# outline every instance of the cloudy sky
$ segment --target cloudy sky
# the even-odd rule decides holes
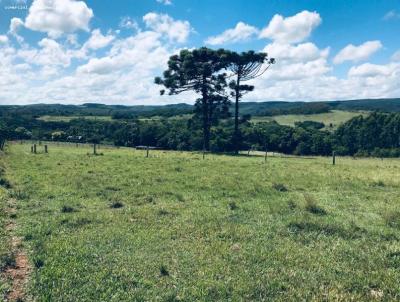
[[[312,101],[346,99],[400,97],[400,0],[394,0],[295,0],[191,0],[115,0],[111,1],[95,0],[0,0],[0,104],[55,103],[76,104],[90,102],[98,102],[112,104],[161,104],[183,102],[192,103],[194,95],[159,96],[159,87],[153,84],[154,76],[162,74],[169,56],[184,48],[204,46],[215,48],[226,48],[239,51],[252,49],[266,52],[277,60],[277,64],[261,77],[254,81],[255,91],[245,96],[248,101],[284,100],[289,101],[303,100]]]

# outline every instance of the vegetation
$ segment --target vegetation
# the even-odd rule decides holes
[[[399,299],[400,255],[398,215],[388,213],[398,213],[399,160],[357,159],[338,157],[336,167],[326,158],[291,158],[269,157],[265,164],[262,157],[207,155],[205,160],[197,153],[150,151],[150,158],[145,158],[145,152],[128,149],[103,149],[104,157],[88,156],[89,148],[50,145],[49,154],[29,154],[29,144],[12,144],[3,159],[7,164],[7,179],[14,184],[8,194],[17,199],[18,213],[16,218],[17,234],[23,238],[23,243],[33,267],[28,290],[30,296],[38,301],[252,301],[272,300],[283,301],[316,300],[366,301],[377,299],[391,301]]]
[[[334,150],[341,155],[389,157],[398,157],[400,153],[399,137],[400,113],[374,113],[364,117],[360,116],[351,119],[337,128],[326,131],[322,124],[308,121],[296,123],[294,127],[281,125],[275,122],[266,122],[252,123],[245,115],[240,119],[241,139],[242,150],[266,150],[288,154],[303,155],[331,155]],[[203,125],[196,116],[185,119],[129,120],[108,121],[80,119],[76,119],[69,122],[45,122],[33,118],[12,116],[3,118],[3,139],[25,139],[112,144],[119,146],[150,146],[170,150],[184,150],[188,151],[203,150],[204,134]],[[234,121],[230,119],[224,119],[210,128],[210,150],[214,152],[233,152],[235,148],[232,142],[232,136],[234,132]]]
[[[239,53],[233,52],[228,52],[228,58],[229,64],[227,68],[231,73],[230,77],[234,77],[229,84],[229,88],[231,89],[231,95],[234,99],[235,108],[234,113],[234,120],[233,145],[235,153],[238,154],[240,148],[241,136],[239,126],[239,101],[242,99],[243,95],[254,90],[254,86],[243,84],[243,83],[254,79],[262,75],[271,65],[275,63],[275,59],[271,58],[268,58],[266,53],[256,53],[253,51]]]
[[[294,126],[296,122],[303,122],[310,121],[319,122],[324,124],[326,130],[333,130],[342,124],[346,122],[354,117],[362,115],[367,116],[370,112],[356,111],[348,111],[336,110],[332,110],[327,113],[305,114],[290,114],[271,116],[255,116],[251,118],[251,122],[264,122],[275,121],[281,125]]]
[[[226,86],[226,74],[221,72],[226,68],[229,63],[228,58],[228,53],[222,49],[217,51],[204,47],[190,51],[186,49],[181,51],[178,55],[171,56],[168,62],[168,69],[163,73],[163,78],[155,77],[155,84],[164,85],[168,90],[170,95],[191,91],[201,95],[201,98],[196,100],[196,114],[202,122],[203,140],[203,148],[208,151],[210,148],[211,127],[213,123],[217,122],[220,115],[227,112],[228,99],[224,95],[224,90]],[[161,90],[161,94],[164,94],[165,90]]]

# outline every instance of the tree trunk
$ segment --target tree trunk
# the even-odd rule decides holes
[[[235,154],[238,154],[239,152],[239,110],[240,90],[240,77],[238,76],[237,78],[235,92],[235,114],[234,137],[234,148]]]
[[[206,84],[206,80],[203,76],[202,100],[203,118],[203,149],[207,151],[211,150],[210,149],[210,129],[209,110],[209,106],[207,90]]]
[[[208,101],[206,95],[205,97],[203,96],[202,104],[203,108],[203,146],[204,150],[209,151],[210,147],[210,127],[209,116]]]

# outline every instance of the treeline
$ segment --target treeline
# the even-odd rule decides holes
[[[343,124],[334,132],[322,130],[321,123],[307,121],[296,123],[295,127],[279,125],[275,122],[251,123],[248,118],[240,118],[240,150],[246,150],[251,149],[263,151],[267,150],[286,154],[305,155],[330,155],[334,151],[341,155],[389,157],[400,157],[400,113],[387,114],[381,113],[373,113],[366,117],[360,116],[354,118]],[[47,122],[29,118],[20,117],[16,118],[1,119],[0,128],[0,135],[3,141],[7,139],[24,139],[87,142],[88,143],[99,142],[121,146],[134,147],[140,145],[152,146],[164,149],[194,151],[203,149],[202,123],[195,117],[185,120],[176,120],[166,119],[142,121],[138,120],[114,121],[105,121],[82,119],[75,119],[68,122]],[[230,119],[224,119],[214,123],[211,128],[210,139],[210,150],[214,152],[231,152],[235,150],[232,135],[234,131],[234,121]]]
[[[89,104],[77,105],[45,104],[18,106],[0,106],[0,116],[16,113],[20,116],[33,116],[38,117],[46,115],[55,116],[110,116],[118,119],[125,118],[163,116],[168,117],[183,114],[192,114],[194,109],[194,105],[184,104],[175,104],[155,106],[148,105],[134,106],[109,105],[101,104]],[[269,116],[287,114],[313,114],[324,113],[330,110],[367,111],[392,112],[400,112],[400,99],[381,99],[377,100],[356,100],[342,101],[320,102],[289,102],[279,101],[257,102],[243,102],[241,105],[241,115],[249,114],[253,116]],[[234,111],[234,106],[230,105],[229,110],[232,114]]]

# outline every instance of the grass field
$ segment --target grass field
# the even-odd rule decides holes
[[[356,116],[363,115],[367,115],[367,112],[355,111],[351,111],[333,110],[328,113],[315,114],[305,115],[282,115],[267,117],[253,117],[252,120],[254,122],[262,122],[276,120],[279,124],[284,125],[294,126],[295,122],[312,121],[321,122],[325,124],[327,129],[331,123],[333,128],[337,128],[341,124],[347,121]]]
[[[71,121],[73,119],[87,119],[92,120],[107,121],[111,121],[113,117],[109,116],[63,116],[57,116],[45,115],[40,117],[37,119],[42,120],[48,122],[61,122],[59,121],[67,122]]]
[[[17,234],[23,238],[23,244],[34,269],[30,277],[28,294],[38,301],[309,301],[343,301],[400,300],[400,258],[400,160],[390,160],[337,158],[337,165],[332,167],[330,158],[291,158],[269,157],[265,165],[263,157],[207,155],[205,161],[196,153],[150,151],[150,158],[145,158],[144,152],[125,149],[103,149],[104,156],[88,156],[89,149],[50,145],[49,154],[30,154],[28,145],[11,145],[3,158],[6,168],[5,176],[13,186],[8,190],[9,198],[15,198],[18,208],[15,220]],[[2,243],[5,235],[0,232]]]

